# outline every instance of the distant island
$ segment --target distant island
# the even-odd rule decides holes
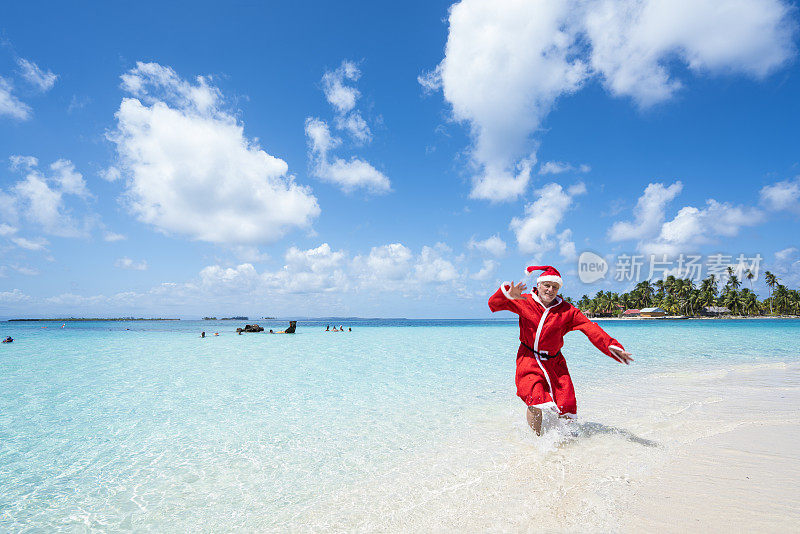
[[[8,322],[59,322],[82,321],[180,321],[180,318],[137,318],[131,317],[109,318],[79,318],[71,317],[69,318],[45,318],[23,319],[9,319]]]
[[[230,320],[249,320],[249,317],[245,316],[236,316],[232,317],[224,317],[220,319],[216,317],[203,317],[203,320],[221,320],[225,321]]]

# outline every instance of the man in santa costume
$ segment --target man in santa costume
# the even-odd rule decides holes
[[[518,395],[528,406],[527,421],[537,435],[541,435],[542,409],[546,408],[552,410],[562,417],[576,417],[576,401],[573,384],[564,358],[561,352],[564,334],[574,330],[581,330],[599,350],[620,363],[630,364],[633,360],[620,342],[610,336],[598,325],[587,318],[575,307],[558,297],[558,292],[563,286],[563,281],[558,271],[551,266],[529,266],[526,272],[543,271],[537,280],[537,287],[529,294],[522,293],[527,287],[521,282],[517,284],[504,282],[487,303],[492,311],[508,310],[519,315],[520,345],[517,353],[515,381]]]

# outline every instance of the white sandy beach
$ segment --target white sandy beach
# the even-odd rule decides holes
[[[800,384],[800,369],[796,366],[740,368],[722,377],[699,377],[698,383],[705,382],[716,401],[706,404],[707,436],[703,436],[702,419],[689,421],[683,445],[673,450],[668,460],[651,474],[635,482],[624,520],[624,530],[630,532],[796,532],[800,523]]]

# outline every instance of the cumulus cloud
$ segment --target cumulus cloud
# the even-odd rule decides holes
[[[352,263],[355,271],[367,285],[378,284],[388,284],[390,288],[396,288],[407,280],[410,273],[414,256],[411,250],[401,243],[392,243],[372,248],[367,256],[356,256]]]
[[[327,71],[322,77],[323,90],[327,100],[333,107],[336,113],[336,119],[337,128],[348,132],[357,141],[361,143],[368,142],[372,139],[372,134],[366,122],[356,108],[356,104],[360,94],[357,88],[347,83],[356,82],[360,78],[361,73],[356,64],[350,61],[344,60],[338,68],[332,71]]]
[[[791,211],[796,213],[800,213],[800,177],[793,180],[787,180],[763,187],[760,192],[760,200],[762,205],[769,210],[778,211]]]
[[[363,189],[372,194],[382,194],[391,191],[391,186],[388,177],[368,162],[355,156],[347,160],[330,153],[343,145],[342,139],[332,134],[327,122],[318,118],[308,117],[305,123],[305,131],[308,141],[312,175],[337,185],[347,194],[359,189]],[[372,138],[371,131],[356,106],[360,93],[358,89],[347,83],[357,81],[362,74],[354,62],[344,61],[336,70],[326,72],[322,78],[323,88],[327,101],[333,106],[335,114],[334,125],[340,131],[346,132],[358,144],[369,143]]]
[[[39,225],[43,231],[49,234],[62,237],[85,237],[95,220],[89,215],[79,222],[72,214],[67,204],[67,195],[86,199],[91,196],[82,175],[78,172],[69,160],[58,160],[50,165],[50,172],[45,174],[38,169],[38,160],[34,157],[14,155],[10,157],[12,170],[27,172],[25,177],[12,186],[9,195],[0,191],[0,207],[8,205],[8,211],[4,218],[12,221],[21,214],[29,221]]]
[[[332,136],[326,122],[316,118],[307,118],[305,130],[309,143],[312,165],[312,174],[321,179],[336,184],[346,193],[350,193],[358,189],[364,189],[374,194],[382,194],[391,191],[391,186],[388,177],[376,169],[369,163],[356,157],[347,160],[334,156],[328,155],[331,149],[341,144],[341,139]]]
[[[143,271],[147,269],[147,262],[144,260],[137,262],[128,257],[123,257],[116,260],[114,265],[118,268],[129,270],[136,270]]]
[[[18,58],[17,63],[21,70],[22,77],[29,83],[37,88],[41,91],[45,92],[49,90],[54,86],[58,76],[50,71],[41,69],[37,64],[23,58]]]
[[[489,277],[497,266],[493,260],[486,260],[479,271],[472,274],[462,266],[463,256],[454,256],[450,248],[441,242],[415,251],[399,242],[372,247],[368,252],[353,256],[346,251],[334,249],[326,242],[310,248],[289,247],[278,265],[258,270],[250,261],[232,265],[211,264],[203,268],[196,277],[184,282],[164,282],[144,291],[131,291],[108,295],[80,295],[69,293],[48,297],[29,297],[20,292],[0,293],[0,304],[25,301],[32,306],[45,306],[51,310],[117,314],[123,313],[160,314],[179,308],[186,313],[208,314],[209,306],[222,307],[240,313],[247,310],[261,314],[265,305],[283,313],[324,314],[334,311],[353,313],[363,305],[375,310],[384,309],[386,301],[402,299],[430,303],[432,298],[460,298],[468,295],[466,284]]]
[[[637,203],[634,223],[616,222],[609,231],[609,238],[613,241],[639,240],[638,249],[647,254],[661,254],[672,255],[695,252],[699,246],[711,243],[718,237],[735,237],[743,227],[754,226],[763,222],[765,218],[763,211],[753,207],[738,206],[708,198],[705,208],[686,206],[680,209],[673,219],[665,222],[665,206],[681,192],[682,185],[679,181],[667,187],[659,183],[650,183]]]
[[[646,187],[643,195],[638,199],[634,212],[634,222],[619,221],[613,224],[609,231],[609,240],[614,241],[620,241],[634,239],[642,239],[656,232],[664,222],[666,206],[682,191],[683,185],[678,181],[666,187],[661,183],[651,183]]]
[[[493,260],[488,259],[483,261],[482,268],[477,272],[469,276],[475,280],[486,280],[490,279],[496,270],[498,266],[497,262]]]
[[[565,191],[561,185],[551,182],[536,192],[538,196],[536,200],[525,207],[525,216],[520,218],[514,217],[510,224],[510,229],[515,232],[520,251],[533,254],[533,259],[538,262],[543,255],[552,250],[558,245],[561,252],[574,256],[574,243],[570,245],[571,232],[563,231],[557,235],[557,228],[567,212],[572,206],[575,197],[587,193],[584,184],[577,184],[570,187]]]
[[[683,65],[696,75],[736,73],[760,79],[782,66],[794,55],[792,6],[784,0],[620,0],[545,2],[523,2],[515,0],[463,0],[450,8],[448,38],[442,62],[431,72],[417,78],[425,90],[441,88],[455,120],[468,124],[473,141],[470,151],[473,174],[472,197],[498,201],[515,199],[524,192],[530,179],[529,167],[520,163],[535,160],[535,136],[558,98],[579,91],[590,79],[598,79],[611,95],[632,98],[640,107],[649,106],[669,99],[682,85],[676,74]]]
[[[320,212],[316,199],[309,188],[297,184],[284,161],[268,154],[253,140],[244,136],[244,128],[233,115],[222,109],[222,94],[206,77],[197,77],[194,83],[183,80],[170,68],[154,63],[140,63],[122,77],[122,88],[134,97],[124,98],[116,115],[117,127],[108,137],[116,146],[119,162],[114,166],[125,180],[125,202],[130,211],[140,220],[165,233],[184,235],[192,239],[216,243],[246,244],[275,241],[294,228],[307,228]],[[116,179],[115,172],[108,170],[105,179]]]
[[[473,238],[471,238],[467,245],[469,250],[477,250],[491,255],[495,257],[499,257],[504,255],[506,251],[506,243],[496,234],[482,241],[477,241]]]
[[[22,121],[29,119],[32,112],[31,108],[12,94],[13,86],[4,78],[0,77],[0,116],[7,116]]]

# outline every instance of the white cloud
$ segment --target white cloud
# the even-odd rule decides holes
[[[22,58],[18,58],[17,62],[21,70],[23,78],[31,84],[35,86],[40,90],[44,92],[50,90],[54,85],[58,77],[57,75],[47,70],[43,70],[34,63]]]
[[[32,156],[12,155],[9,158],[10,164],[10,168],[15,171],[19,170],[28,171],[38,166],[38,159]]]
[[[108,168],[100,170],[98,174],[101,178],[109,182],[113,182],[119,180],[121,177],[121,172],[117,167],[113,166],[109,166]]]
[[[323,90],[327,100],[333,107],[336,113],[335,121],[338,129],[346,131],[359,143],[366,143],[371,141],[372,137],[371,131],[366,122],[361,115],[359,110],[355,109],[360,93],[356,87],[346,84],[350,82],[356,82],[362,74],[354,62],[344,60],[340,66],[335,71],[327,71],[322,77]]]
[[[496,261],[489,259],[483,261],[482,268],[478,272],[471,275],[471,278],[475,280],[488,280],[493,275],[499,265]]]
[[[613,224],[609,231],[609,240],[614,241],[620,241],[634,239],[641,239],[651,235],[659,229],[664,222],[666,206],[682,191],[683,185],[679,180],[669,186],[659,183],[649,183],[642,196],[638,200],[634,212],[635,218],[633,222],[619,221]]]
[[[577,184],[564,191],[561,185],[551,182],[536,192],[538,196],[537,200],[525,206],[525,216],[521,218],[513,218],[509,228],[515,232],[520,251],[533,254],[536,262],[545,254],[556,247],[556,243],[553,239],[558,225],[572,205],[575,196],[585,194],[586,190],[584,184]],[[565,245],[572,234],[563,232],[557,237],[562,252],[569,252],[569,245]]]
[[[5,115],[18,120],[26,120],[30,118],[32,110],[29,106],[22,102],[12,94],[12,84],[0,76],[0,117]]]
[[[572,229],[566,229],[557,236],[560,255],[565,262],[575,262],[578,258],[575,244],[572,240]]]
[[[392,190],[388,177],[368,162],[360,158],[353,156],[348,160],[330,154],[332,150],[342,145],[342,139],[331,134],[328,123],[318,118],[307,117],[305,125],[305,129],[308,140],[312,175],[323,180],[336,184],[347,194],[357,189],[364,189],[371,194],[383,194]],[[356,105],[361,92],[347,83],[357,81],[361,74],[356,64],[345,60],[336,70],[326,72],[322,79],[324,92],[327,100],[333,106],[335,113],[334,124],[338,130],[347,132],[358,145],[372,141],[372,134]]]
[[[542,164],[539,169],[538,174],[542,175],[555,174],[560,174],[573,171],[583,173],[590,172],[591,168],[585,164],[581,164],[576,167],[569,163],[557,161],[549,161]]]
[[[19,289],[14,289],[10,291],[0,292],[0,302],[9,303],[18,303],[25,302],[31,300],[29,296],[25,294]]]
[[[128,257],[124,257],[116,260],[114,265],[118,268],[129,270],[136,270],[143,271],[147,269],[147,262],[144,260],[137,262]]]
[[[108,231],[104,233],[104,238],[103,236],[104,241],[109,242],[116,242],[121,241],[126,239],[126,236],[116,233]]]
[[[523,2],[515,0],[464,0],[451,7],[445,56],[434,71],[418,79],[428,91],[440,86],[456,120],[468,124],[473,141],[470,153],[474,173],[472,197],[496,201],[514,199],[523,193],[531,177],[519,166],[522,159],[535,160],[535,135],[558,98],[578,91],[589,80],[597,77],[612,95],[631,97],[642,107],[669,99],[682,85],[669,68],[671,64],[687,66],[694,74],[740,73],[760,79],[783,65],[794,55],[792,5],[781,0],[620,0],[545,2]]]
[[[428,72],[422,74],[417,77],[417,81],[422,87],[425,94],[430,94],[441,89],[442,88],[441,67],[437,66],[436,68]]]
[[[344,85],[348,81],[356,82],[360,77],[360,71],[354,62],[345,60],[336,70],[326,72],[323,76],[322,80],[324,87],[324,92],[327,100],[336,110],[339,114],[346,114],[354,109],[360,93],[355,87]]]
[[[68,160],[60,159],[50,165],[50,169],[55,173],[52,178],[62,193],[66,194],[70,194],[85,198],[91,196],[86,188],[86,183],[83,178],[82,174],[76,171],[73,163]]]
[[[30,239],[20,237],[12,238],[11,241],[21,248],[33,251],[37,251],[46,250],[46,246],[50,243],[46,239],[42,238]]]
[[[349,160],[329,156],[329,151],[341,144],[341,140],[331,135],[330,130],[325,122],[316,118],[307,118],[305,128],[309,143],[312,162],[312,174],[321,179],[338,185],[344,192],[349,193],[357,189],[364,189],[373,194],[384,194],[391,190],[390,180],[366,161],[353,157]]]
[[[482,241],[477,241],[473,238],[471,238],[467,245],[469,250],[478,250],[490,254],[495,257],[500,257],[504,255],[506,251],[506,243],[498,235],[494,235]]]
[[[800,282],[800,250],[794,246],[775,252],[775,260],[772,269],[776,275],[780,277],[780,282],[790,287],[796,287]]]
[[[445,246],[440,244],[434,247],[424,246],[414,265],[414,276],[416,280],[421,283],[442,283],[453,282],[459,278],[460,274],[454,264],[443,256],[451,251]]]
[[[339,130],[343,130],[349,132],[355,140],[361,143],[365,143],[371,141],[371,132],[366,122],[362,117],[359,112],[353,112],[343,117],[336,117],[336,126]]]
[[[10,225],[4,223],[0,223],[0,236],[6,236],[11,235],[17,232],[17,228]]]
[[[699,246],[711,243],[718,237],[735,237],[743,227],[758,225],[765,220],[764,213],[756,208],[744,206],[736,206],[711,199],[707,200],[705,208],[686,206],[680,209],[672,220],[664,222],[666,204],[672,200],[680,193],[682,186],[679,181],[666,188],[658,183],[648,185],[643,195],[637,203],[635,221],[631,223],[625,222],[616,222],[609,231],[609,239],[613,241],[639,240],[637,249],[647,254],[664,254],[671,255],[697,252]]]
[[[763,206],[770,210],[777,211],[791,211],[796,213],[800,213],[800,177],[793,180],[787,180],[763,187],[760,192],[760,199]]]
[[[12,189],[17,207],[25,216],[29,220],[40,225],[45,232],[54,235],[64,237],[81,237],[87,235],[87,228],[91,223],[90,219],[85,220],[82,226],[73,218],[65,204],[64,195],[74,195],[86,198],[89,195],[81,175],[76,172],[72,163],[67,160],[59,160],[50,166],[55,173],[48,178],[36,169],[30,170],[23,180],[16,183]]]
[[[366,257],[356,256],[352,262],[354,270],[361,278],[367,286],[376,285],[388,285],[392,288],[398,288],[398,282],[406,281],[410,273],[414,257],[412,251],[402,243],[393,243],[372,248]]]
[[[205,77],[198,77],[194,84],[182,80],[171,68],[152,63],[140,63],[122,77],[122,87],[137,98],[124,98],[116,115],[118,128],[109,137],[116,145],[119,162],[116,166],[125,178],[127,191],[125,197],[130,211],[142,221],[163,232],[184,235],[196,240],[218,243],[244,244],[275,241],[294,228],[307,228],[320,212],[316,199],[309,188],[296,184],[284,161],[268,154],[253,141],[244,136],[243,127],[231,114],[222,110],[221,94]]]

